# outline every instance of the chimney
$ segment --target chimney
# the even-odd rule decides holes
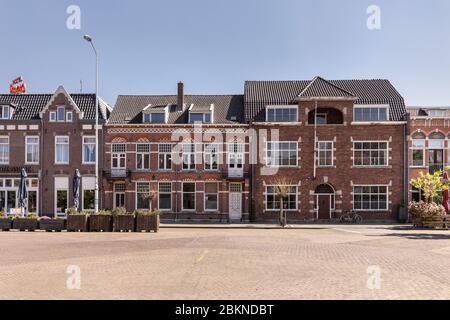
[[[184,86],[183,82],[180,81],[178,84],[177,104],[177,108],[183,110],[184,112]]]

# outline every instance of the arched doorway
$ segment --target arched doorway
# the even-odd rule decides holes
[[[317,220],[331,220],[331,213],[335,208],[335,191],[333,187],[328,184],[322,184],[317,187],[315,191],[315,208],[317,215]]]

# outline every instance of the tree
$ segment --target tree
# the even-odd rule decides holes
[[[276,196],[280,199],[280,214],[279,218],[280,224],[284,228],[287,224],[287,216],[285,210],[284,200],[286,200],[289,194],[292,185],[293,184],[284,178],[280,178],[275,181],[275,192]]]
[[[411,179],[411,185],[418,189],[422,190],[424,198],[425,198],[425,202],[429,203],[433,203],[435,198],[439,196],[439,192],[446,190],[449,188],[446,183],[442,180],[442,172],[438,171],[433,174],[420,172],[420,177],[416,179]]]

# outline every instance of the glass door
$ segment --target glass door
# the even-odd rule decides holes
[[[444,150],[440,149],[431,149],[433,150],[429,150],[429,171],[432,175],[433,174],[438,171],[443,171],[444,169]]]

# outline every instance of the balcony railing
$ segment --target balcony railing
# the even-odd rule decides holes
[[[112,179],[125,178],[129,177],[131,173],[130,170],[124,169],[112,169],[109,171],[105,171],[103,172],[105,177]]]

